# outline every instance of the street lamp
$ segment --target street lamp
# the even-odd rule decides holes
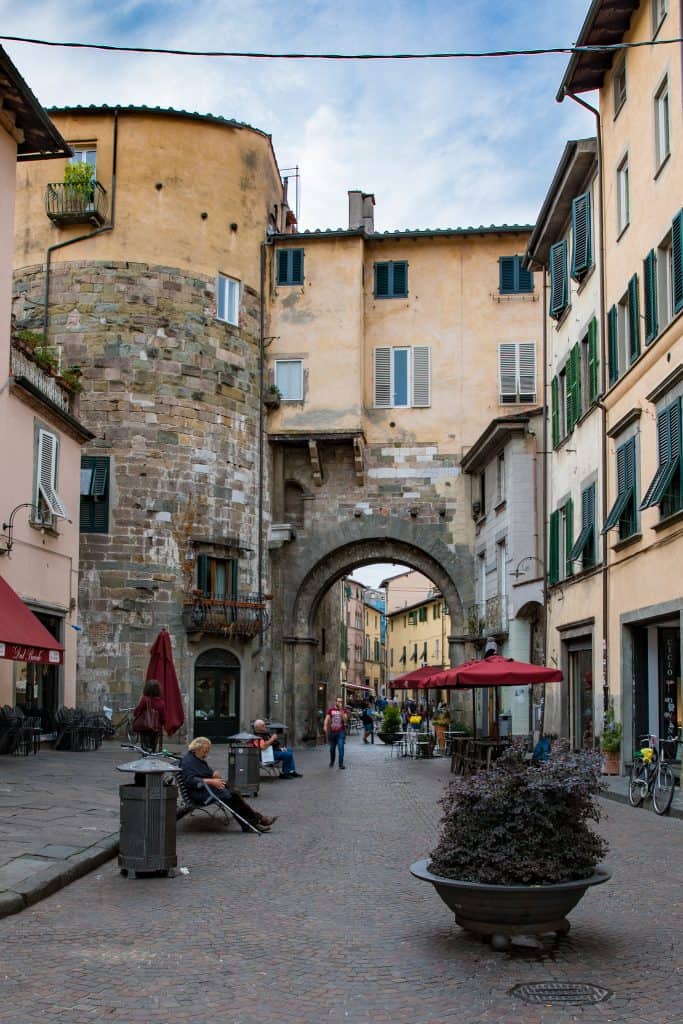
[[[41,518],[41,513],[39,508],[32,502],[26,502],[18,505],[11,511],[7,522],[3,522],[2,527],[3,532],[0,536],[0,555],[5,554],[9,555],[13,546],[13,540],[14,520],[17,512],[24,508],[28,508],[32,509],[37,520]]]

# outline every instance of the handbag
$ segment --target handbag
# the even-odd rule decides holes
[[[271,746],[261,750],[261,763],[264,765],[274,765],[275,761],[273,748]]]
[[[133,720],[133,731],[139,733],[147,732],[158,733],[161,731],[159,712],[152,707],[151,703],[147,700],[146,704]]]

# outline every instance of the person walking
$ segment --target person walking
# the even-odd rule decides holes
[[[369,742],[374,745],[374,719],[372,710],[368,704],[365,704],[362,711],[361,717],[364,733],[363,738],[363,742],[367,744]]]
[[[339,769],[345,769],[344,760],[345,738],[348,721],[348,713],[344,707],[342,697],[337,697],[334,706],[328,709],[323,725],[323,729],[329,745],[330,755],[330,768],[335,765],[335,757],[338,753]]]
[[[148,679],[144,686],[142,696],[134,711],[133,718],[133,731],[138,734],[141,746],[147,751],[153,753],[161,749],[162,737],[165,720],[165,703],[162,696],[159,682],[154,679]]]

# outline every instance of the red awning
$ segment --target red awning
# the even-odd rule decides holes
[[[12,660],[46,664],[61,664],[63,659],[63,647],[41,623],[4,579],[0,576],[0,658]]]

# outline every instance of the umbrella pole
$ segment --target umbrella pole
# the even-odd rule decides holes
[[[476,723],[476,710],[475,689],[476,688],[472,687],[472,710],[473,732],[473,738],[476,739],[476,734],[477,730]]]

